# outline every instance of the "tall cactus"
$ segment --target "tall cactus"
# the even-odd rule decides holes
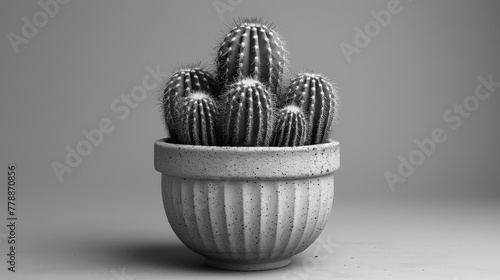
[[[216,145],[215,118],[216,118],[216,107],[215,103],[209,94],[199,91],[193,93],[182,99],[182,105],[179,109],[179,113],[178,115],[181,128],[179,136],[181,142],[185,144],[198,145],[204,145],[211,146]]]
[[[276,125],[275,137],[273,143],[274,146],[300,146],[304,145],[307,135],[307,123],[301,109],[294,105],[289,105],[279,111],[277,118]]]
[[[188,66],[176,71],[168,81],[163,92],[162,101],[162,109],[164,121],[171,138],[176,141],[179,141],[179,134],[181,130],[179,126],[179,116],[175,115],[179,106],[180,98],[188,96],[191,92],[200,91],[211,93],[217,92],[217,83],[210,73],[198,66]]]
[[[222,111],[219,123],[219,129],[224,144],[232,146],[268,146],[271,144],[272,136],[273,119],[272,102],[270,94],[264,85],[258,81],[253,79],[248,78],[236,82],[228,86],[225,93],[220,97]]]
[[[256,79],[268,86],[272,93],[276,93],[281,83],[286,61],[286,52],[283,41],[280,39],[280,35],[264,21],[255,18],[251,19],[244,19],[233,28],[222,41],[218,49],[216,60],[217,78],[223,85],[228,85],[242,78],[249,77]]]
[[[308,134],[306,144],[317,144],[322,143],[327,139],[333,120],[336,118],[338,102],[338,96],[336,90],[328,80],[320,74],[302,73],[293,78],[285,94],[281,99],[282,104],[293,104],[299,107],[305,112],[308,122]]]

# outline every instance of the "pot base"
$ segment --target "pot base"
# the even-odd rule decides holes
[[[283,259],[266,260],[254,261],[237,261],[231,262],[233,261],[218,260],[206,258],[204,263],[208,266],[220,269],[238,271],[255,271],[270,270],[279,268],[287,266],[291,263],[291,257]]]

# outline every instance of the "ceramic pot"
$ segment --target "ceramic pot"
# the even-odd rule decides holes
[[[171,143],[169,139],[161,139],[155,142],[154,159],[155,169],[162,173],[161,185],[163,201],[169,223],[180,240],[193,251],[205,257],[207,265],[222,269],[248,271],[273,269],[289,265],[292,256],[301,252],[313,243],[325,226],[331,211],[334,194],[334,173],[339,167],[339,143],[333,140],[323,144],[295,147],[242,147],[196,146]]]

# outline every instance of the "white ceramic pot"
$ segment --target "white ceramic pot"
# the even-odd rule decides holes
[[[184,145],[172,143],[167,138],[155,141],[154,160],[155,169],[162,173],[162,193],[164,205],[169,222],[179,239],[190,249],[206,258],[206,264],[213,267],[232,270],[264,270],[282,267],[289,264],[292,256],[305,250],[320,234],[327,222],[331,211],[334,193],[334,173],[339,167],[339,143],[333,140],[323,144],[295,147],[232,147]]]

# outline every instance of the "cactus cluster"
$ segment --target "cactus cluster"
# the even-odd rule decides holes
[[[198,64],[184,67],[174,73],[167,82],[162,95],[162,109],[167,130],[173,141],[184,144],[196,145],[251,146],[296,146],[318,144],[327,141],[333,122],[337,115],[338,95],[331,83],[322,74],[301,73],[292,78],[288,86],[283,86],[284,74],[288,64],[287,55],[284,42],[274,28],[261,19],[252,18],[239,20],[216,47],[217,53],[214,64],[217,72],[213,75]]]

